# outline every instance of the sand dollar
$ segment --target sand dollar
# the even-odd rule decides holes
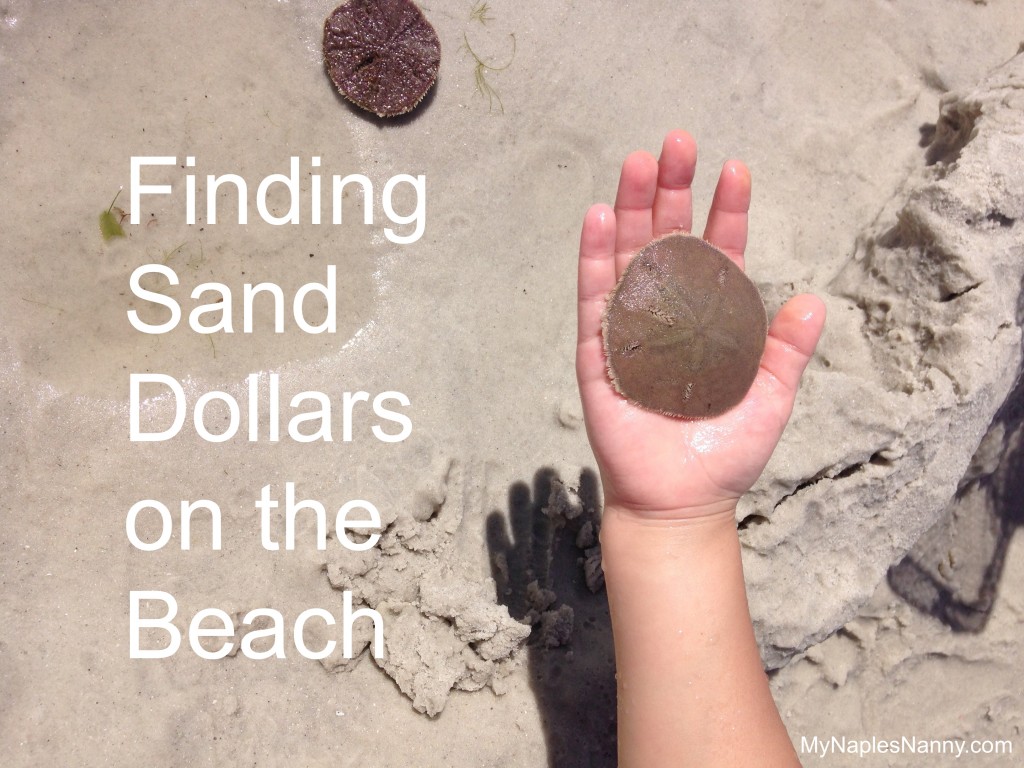
[[[765,308],[756,287],[726,255],[698,237],[676,233],[650,242],[632,259],[609,298],[603,320],[603,335],[609,373],[617,392],[647,409],[678,417],[701,418],[717,416],[740,403],[756,377],[768,330]]]
[[[391,117],[407,113],[421,101],[436,80],[440,61],[440,44],[436,32],[416,5],[409,0],[350,0],[335,9],[325,22],[323,47],[326,67],[331,79],[341,94],[357,105],[382,117]]]

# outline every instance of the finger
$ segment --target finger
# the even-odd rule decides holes
[[[654,202],[658,175],[658,163],[651,154],[642,151],[630,154],[623,163],[615,203],[615,214],[617,227],[616,242],[616,276],[620,275],[635,251],[652,239],[652,210]]]
[[[615,251],[617,216],[607,205],[599,204],[591,207],[586,214],[581,234],[578,269],[578,340],[583,342],[599,334],[601,318],[607,296],[616,284],[615,263]]]
[[[606,205],[595,205],[586,213],[581,235],[578,270],[578,319],[577,372],[581,385],[586,381],[604,378],[604,360],[601,336],[601,323],[607,296],[616,284],[615,259],[616,227],[616,214]]]
[[[530,488],[525,482],[517,481],[509,488],[508,499],[509,523],[515,548],[525,555],[519,563],[510,563],[512,567],[525,568],[529,565],[525,560],[529,555],[532,544],[533,514],[533,499],[531,495]],[[525,583],[517,586],[525,587]]]
[[[704,239],[721,250],[743,269],[744,263],[743,256],[747,238],[748,224],[748,213],[751,196],[751,179],[749,170],[741,161],[731,160],[724,164],[715,192],[704,235]]]
[[[770,325],[760,367],[781,384],[791,407],[803,372],[815,350],[821,335],[826,315],[825,305],[818,297],[810,294],[803,294],[790,299],[780,310]]]
[[[512,550],[512,543],[506,521],[503,515],[496,511],[489,514],[486,520],[486,536],[489,550],[492,556],[492,565],[494,565],[493,558],[499,554],[504,556]]]
[[[501,513],[494,511],[489,514],[486,520],[486,539],[490,556],[491,574],[496,586],[498,600],[504,602],[508,600],[513,591],[510,559],[514,561],[515,557],[505,518]]]
[[[696,142],[690,134],[680,129],[669,133],[665,138],[659,160],[657,184],[653,210],[653,237],[677,231],[690,231],[692,224],[692,195],[691,186],[695,170],[697,155]]]

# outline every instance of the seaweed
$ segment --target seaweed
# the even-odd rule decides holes
[[[504,108],[499,94],[488,81],[486,76],[487,71],[498,72],[507,69],[513,62],[516,52],[516,39],[514,33],[509,34],[512,41],[512,52],[507,63],[501,66],[490,65],[478,56],[469,43],[468,37],[464,32],[463,36],[464,40],[463,47],[471,55],[475,61],[474,75],[476,88],[481,95],[488,97],[489,113],[493,108],[493,104],[496,99],[503,114]]]
[[[119,209],[117,213],[114,212],[114,204],[123,188],[121,186],[107,209],[99,215],[99,222],[100,232],[104,242],[108,242],[113,239],[119,237],[127,237],[121,223],[124,217],[124,212]]]
[[[470,12],[469,19],[477,21],[482,25],[486,25],[489,21],[493,21],[494,17],[490,15],[490,10],[489,3],[485,2],[476,3]]]

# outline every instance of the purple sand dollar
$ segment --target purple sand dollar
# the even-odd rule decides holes
[[[720,415],[741,402],[756,377],[766,340],[768,318],[757,288],[726,255],[698,237],[675,233],[653,241],[640,250],[630,262],[608,300],[603,320],[603,336],[609,374],[617,391],[644,408],[668,415],[689,418],[705,418]]]
[[[331,79],[341,94],[360,107],[384,118],[405,114],[417,106],[435,82],[440,64],[440,43],[435,31],[416,5],[409,0],[350,0],[335,9],[325,22],[323,47],[326,68]]]

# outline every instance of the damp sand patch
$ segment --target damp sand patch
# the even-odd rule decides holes
[[[228,233],[190,233],[177,228],[171,237],[139,227],[105,245],[91,226],[82,236],[65,241],[72,257],[61,259],[60,268],[29,253],[16,253],[17,276],[0,291],[5,307],[15,310],[6,318],[24,372],[69,393],[103,398],[127,396],[128,372],[191,375],[210,381],[239,380],[252,371],[278,369],[286,364],[319,359],[337,352],[370,317],[374,308],[373,254],[368,246],[325,248],[312,231],[294,233],[287,243],[283,233],[250,233],[233,226]],[[304,333],[292,317],[292,306],[303,286],[313,283],[324,285],[324,291],[309,291],[300,305],[306,320],[319,325],[334,313],[335,333]],[[160,275],[145,275],[140,286],[165,302],[164,306],[135,296],[129,285],[133,271],[147,264],[156,264],[173,271],[177,285]],[[135,310],[143,321],[153,326],[169,321],[171,303],[180,307],[181,319],[173,330],[156,335],[139,331],[130,324],[128,313]],[[205,306],[202,325],[230,322],[235,333],[195,333],[187,319]],[[271,282],[280,287],[281,300],[265,290],[247,302],[243,300],[243,285]],[[221,293],[208,288],[223,283],[235,294],[229,305]],[[284,332],[277,333],[279,314],[284,314]],[[253,331],[243,333],[246,319]]]

